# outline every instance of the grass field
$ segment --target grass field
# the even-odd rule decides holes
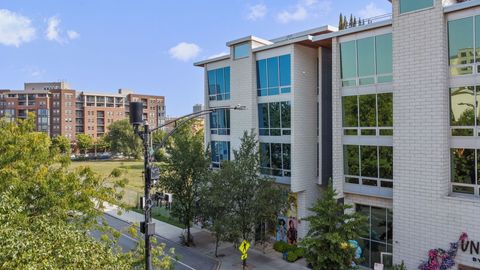
[[[129,180],[125,188],[125,193],[123,201],[130,206],[135,206],[138,201],[140,196],[142,196],[144,187],[144,182],[142,174],[143,170],[143,161],[112,161],[97,160],[93,161],[73,161],[70,167],[74,169],[82,166],[86,166],[90,167],[93,171],[99,174],[100,176],[105,177],[109,176],[113,169],[117,168],[121,170],[123,175],[120,177]]]

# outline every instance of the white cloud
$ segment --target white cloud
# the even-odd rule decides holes
[[[68,38],[71,40],[78,39],[80,36],[81,35],[77,32],[72,30],[68,30],[67,33]]]
[[[8,46],[12,46],[19,47],[23,43],[32,41],[35,37],[36,30],[31,24],[31,20],[27,17],[18,14],[6,9],[0,9],[0,44]]]
[[[256,4],[258,5],[250,6],[249,9],[249,13],[247,17],[248,20],[253,21],[264,18],[267,13],[267,9],[266,5],[262,4]]]
[[[284,23],[288,23],[294,21],[303,21],[311,17],[317,17],[326,13],[330,12],[331,8],[331,0],[299,0],[296,6],[288,10],[284,10],[277,14],[277,18],[279,22]]]
[[[42,79],[46,73],[46,70],[45,70],[34,65],[29,65],[24,67],[20,70],[20,71],[26,75],[28,77],[34,79]]]
[[[68,42],[68,40],[72,40],[77,39],[81,36],[80,35],[79,33],[73,30],[67,30],[66,32],[66,36],[67,37],[63,36],[63,32],[60,27],[61,20],[56,16],[52,16],[54,17],[50,17],[47,21],[47,28],[45,32],[46,36],[48,40],[57,42],[61,44]]]
[[[190,43],[182,42],[169,49],[169,53],[172,58],[183,61],[187,61],[192,59],[196,57],[200,52],[201,50],[199,46],[193,43]]]
[[[230,53],[225,51],[214,55],[209,56],[207,59],[211,59],[227,55]]]
[[[64,42],[63,41],[60,37],[59,28],[60,20],[58,17],[54,16],[55,17],[50,17],[47,22],[48,26],[47,27],[46,34],[46,38],[51,41],[56,41],[60,43]]]
[[[388,13],[388,12],[376,6],[375,3],[371,2],[370,3],[358,12],[358,14],[362,19],[369,18],[370,18]]]

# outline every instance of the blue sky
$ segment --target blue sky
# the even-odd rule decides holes
[[[225,42],[248,35],[269,39],[328,24],[337,26],[339,13],[354,14],[363,18],[391,12],[391,4],[386,0],[204,0],[141,0],[137,1],[117,0],[44,0],[40,1],[24,0],[0,0],[0,89],[23,89],[23,82],[50,81],[62,80],[70,83],[73,89],[91,91],[114,92],[119,88],[130,88],[137,92],[166,96],[167,114],[176,116],[189,113],[195,103],[203,103],[203,71],[191,64],[197,61],[227,52]]]

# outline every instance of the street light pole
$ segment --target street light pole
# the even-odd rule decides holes
[[[238,105],[234,107],[226,106],[211,108],[186,115],[155,128],[151,130],[147,120],[143,119],[143,102],[130,102],[130,121],[134,128],[136,134],[142,139],[144,151],[144,178],[145,182],[144,193],[144,203],[143,207],[144,211],[144,222],[141,222],[140,227],[140,231],[145,235],[145,270],[152,270],[151,245],[150,236],[155,235],[155,225],[151,220],[151,216],[152,200],[150,196],[150,191],[154,180],[158,180],[159,174],[150,164],[152,147],[150,138],[152,133],[164,127],[173,123],[175,126],[162,140],[158,148],[163,147],[168,138],[180,127],[190,120],[212,113],[217,110],[221,109],[232,110],[245,110],[245,106]],[[143,123],[143,130],[139,129]],[[153,178],[152,175],[156,175]]]

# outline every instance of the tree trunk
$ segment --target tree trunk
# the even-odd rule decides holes
[[[218,257],[218,251],[219,239],[217,236],[216,238],[215,253],[215,257]]]

